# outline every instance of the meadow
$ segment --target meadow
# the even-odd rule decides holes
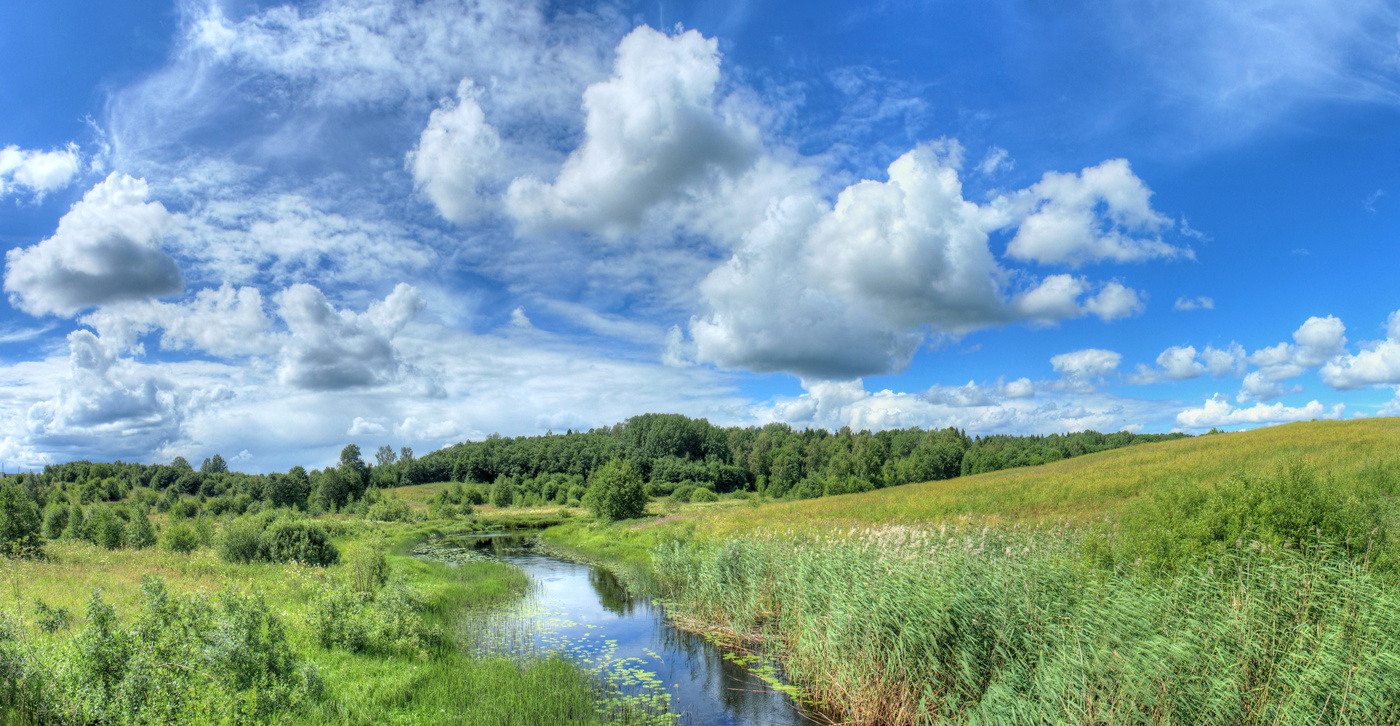
[[[489,528],[536,531],[554,552],[611,568],[634,590],[665,601],[672,620],[731,648],[777,663],[800,696],[850,724],[1397,724],[1400,709],[1400,419],[1308,423],[1123,446],[1046,463],[860,492],[803,498],[797,487],[779,501],[742,487],[722,493],[689,484],[647,499],[640,480],[621,459],[588,477],[587,510],[568,489],[564,505],[499,476],[496,483],[416,482],[390,489],[346,487],[384,475],[350,461],[337,469],[260,477],[165,467],[70,469],[0,487],[0,513],[39,515],[25,497],[44,500],[44,538],[10,542],[0,593],[0,723],[578,724],[651,722],[658,714],[635,708],[577,662],[545,654],[524,658],[485,656],[470,647],[475,627],[534,587],[521,571],[501,563],[470,561],[452,567],[407,555],[419,541]],[[604,480],[627,485],[642,508],[612,522],[599,505]]]
[[[722,641],[777,657],[808,696],[859,724],[960,723],[1172,724],[1400,723],[1400,594],[1396,576],[1397,496],[1400,492],[1400,419],[1308,423],[1137,446],[1034,467],[812,500],[763,504],[735,502],[607,526],[575,521],[545,531],[543,537],[629,572],[633,583],[671,601],[676,618]]]

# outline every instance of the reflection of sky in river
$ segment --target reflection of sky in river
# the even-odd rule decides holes
[[[518,550],[500,551],[501,558],[525,569],[540,586],[531,602],[520,609],[506,629],[518,646],[528,640],[532,648],[545,651],[561,650],[616,679],[628,694],[670,693],[672,708],[683,716],[680,722],[700,726],[765,726],[771,724],[814,724],[801,715],[789,699],[760,677],[723,656],[720,649],[702,637],[666,625],[659,609],[643,599],[629,598],[623,585],[605,570]]]

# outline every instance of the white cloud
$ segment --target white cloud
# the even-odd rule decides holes
[[[497,130],[486,122],[483,110],[475,98],[476,88],[470,80],[463,80],[459,88],[456,101],[446,100],[441,107],[433,111],[416,148],[408,154],[406,162],[413,175],[417,188],[428,197],[444,217],[460,224],[471,221],[482,214],[486,205],[483,199],[481,186],[495,175],[498,169],[501,140]]]
[[[371,434],[380,434],[385,433],[387,429],[381,424],[356,415],[351,425],[346,432],[346,436],[363,436]]]
[[[977,171],[986,176],[991,176],[1003,170],[1008,171],[1014,169],[1015,161],[1010,156],[1007,150],[1000,147],[994,146],[989,148],[985,157],[977,166]]]
[[[717,41],[692,30],[672,37],[642,25],[619,42],[613,77],[589,87],[582,97],[587,116],[584,142],[566,161],[552,184],[527,175],[510,184],[506,207],[525,229],[536,232],[565,228],[614,235],[637,224],[651,206],[718,172],[738,174],[751,164],[761,149],[757,127],[738,116],[722,114],[716,105],[715,93],[720,77]]]
[[[699,359],[759,371],[783,370],[814,378],[842,378],[901,369],[928,335],[958,335],[980,328],[1022,320],[1044,325],[1092,313],[1109,320],[1142,309],[1137,292],[1110,282],[1086,302],[1080,300],[1094,289],[1093,283],[1071,275],[1053,275],[1013,293],[1012,275],[996,263],[988,247],[988,231],[1006,223],[1002,212],[964,200],[957,170],[962,149],[952,140],[917,147],[890,164],[888,182],[863,181],[845,188],[830,206],[811,190],[798,190],[770,204],[763,221],[748,232],[728,263],[713,270],[699,287],[709,312],[690,321]]]
[[[1053,369],[1067,379],[1086,380],[1105,377],[1114,373],[1121,362],[1121,354],[1108,350],[1091,348],[1053,356],[1050,360]]]
[[[1284,342],[1255,351],[1247,360],[1258,368],[1246,375],[1238,398],[1242,401],[1250,397],[1262,400],[1269,400],[1301,390],[1300,386],[1286,387],[1279,382],[1302,375],[1307,369],[1322,366],[1327,360],[1345,352],[1345,328],[1342,321],[1332,316],[1324,318],[1312,316],[1293,333],[1294,343]]]
[[[279,314],[286,323],[291,338],[284,348],[278,378],[284,384],[312,390],[337,390],[392,382],[400,376],[401,360],[390,340],[424,307],[421,295],[414,287],[400,283],[384,301],[373,303],[365,314],[336,310],[319,289],[307,284],[294,285],[278,295]]]
[[[1149,200],[1151,193],[1143,182],[1133,174],[1126,159],[1114,159],[1085,169],[1078,174],[1046,173],[1039,183],[1000,201],[1010,207],[1012,214],[1022,219],[1006,253],[1013,258],[1047,264],[1064,264],[1076,266],[1095,261],[1134,262],[1156,258],[1193,257],[1191,250],[1164,243],[1158,236],[1162,229],[1171,225],[1170,220],[1152,209]]]
[[[518,328],[529,329],[534,326],[526,314],[523,307],[517,307],[511,311],[510,320],[510,324]]]
[[[1200,296],[1192,298],[1179,297],[1174,304],[1173,308],[1177,311],[1189,311],[1201,309],[1210,310],[1214,309],[1214,302],[1213,298],[1205,296]]]
[[[1400,311],[1391,314],[1387,322],[1387,339],[1362,345],[1362,350],[1353,355],[1340,355],[1323,366],[1319,373],[1323,382],[1335,388],[1345,390],[1357,389],[1373,385],[1400,384]]]
[[[1211,375],[1217,379],[1229,375],[1240,376],[1244,374],[1247,368],[1246,354],[1244,348],[1239,344],[1233,341],[1228,347],[1223,349],[1217,349],[1209,345],[1202,352],[1201,357]]]
[[[80,322],[94,328],[102,338],[127,349],[137,346],[137,337],[153,330],[161,330],[161,347],[168,350],[196,349],[221,357],[229,357],[267,353],[277,349],[278,341],[270,333],[271,323],[264,311],[262,294],[257,288],[224,286],[199,290],[193,299],[182,303],[151,301],[110,305],[81,318]]]
[[[1176,418],[1178,425],[1190,429],[1204,429],[1214,427],[1235,425],[1272,424],[1314,419],[1336,419],[1341,417],[1345,410],[1344,404],[1337,404],[1329,408],[1315,400],[1302,407],[1286,407],[1281,402],[1270,405],[1258,403],[1249,408],[1236,408],[1224,397],[1217,395],[1205,401],[1202,407],[1181,411]]]
[[[1115,281],[1111,281],[1105,284],[1098,294],[1087,300],[1084,307],[1089,312],[1103,320],[1108,321],[1139,315],[1145,310],[1146,306],[1138,292]]]
[[[803,381],[805,392],[797,397],[777,397],[769,407],[758,409],[758,420],[818,426],[834,430],[846,425],[856,430],[919,427],[927,428],[959,427],[970,433],[991,433],[1042,434],[1083,430],[1114,431],[1136,428],[1142,421],[1169,414],[1171,404],[1118,397],[1102,393],[1054,392],[1038,398],[1009,396],[994,387],[972,383],[962,386],[936,386],[920,394],[883,390],[869,393],[861,381]]]
[[[1005,395],[1009,398],[1032,398],[1035,394],[1035,389],[1031,381],[1024,377],[1007,383],[1004,388]]]
[[[68,186],[78,175],[81,160],[76,145],[71,143],[63,149],[44,152],[21,149],[14,144],[0,149],[0,199],[24,190],[41,199],[45,194]]]
[[[171,216],[160,202],[147,202],[148,188],[145,181],[114,172],[84,195],[61,220],[54,235],[31,247],[10,249],[6,255],[5,287],[12,305],[33,315],[52,314],[72,315],[85,308],[125,300],[139,300],[179,292],[184,282],[176,262],[160,247]]]

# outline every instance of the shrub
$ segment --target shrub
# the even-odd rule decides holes
[[[311,565],[324,566],[333,564],[339,560],[339,551],[329,538],[325,530],[317,523],[305,520],[279,519],[263,532],[264,552],[267,560],[273,562],[285,562],[296,561]]]
[[[176,522],[168,527],[161,537],[161,544],[166,550],[179,553],[191,553],[199,547],[199,541],[193,529],[187,524],[183,522]]]
[[[396,498],[387,498],[379,501],[369,507],[366,515],[368,519],[389,522],[407,520],[410,514],[408,504]]]
[[[156,544],[156,535],[155,530],[144,509],[138,507],[127,527],[127,543],[133,548],[139,550]]]
[[[219,539],[218,548],[218,556],[229,563],[245,564],[265,559],[263,536],[263,527],[254,520],[239,520],[227,525]]]
[[[312,601],[307,620],[308,624],[322,646],[356,652],[370,652],[385,655],[424,655],[444,642],[445,637],[439,628],[428,628],[420,615],[425,603],[419,594],[400,584],[391,584],[375,597],[343,587],[329,586],[322,589]]]
[[[68,610],[60,607],[52,607],[48,605],[41,599],[35,599],[36,621],[41,630],[50,634],[69,627],[71,623],[71,616]]]
[[[644,513],[647,498],[640,478],[627,461],[615,460],[604,465],[594,472],[593,479],[588,495],[590,508],[597,517],[606,521],[636,518]]]
[[[38,508],[18,484],[6,482],[0,485],[0,554],[7,556],[32,556],[42,552],[41,525]]]
[[[126,537],[125,524],[110,507],[102,506],[96,513],[94,517],[93,532],[95,544],[109,550],[115,550],[124,547],[126,543]]]
[[[69,507],[57,504],[50,504],[44,518],[43,533],[44,537],[50,540],[56,540],[60,538],[67,527],[69,519]]]
[[[718,501],[718,495],[714,492],[706,488],[696,488],[690,493],[689,502],[694,503],[708,503]]]
[[[491,491],[491,501],[492,505],[498,508],[503,508],[510,507],[513,503],[516,487],[504,476],[500,476],[492,486]]]
[[[354,592],[371,595],[381,588],[388,581],[389,569],[382,541],[358,542],[348,548],[345,554],[345,573],[349,587]]]

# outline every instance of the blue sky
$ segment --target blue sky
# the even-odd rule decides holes
[[[675,411],[721,423],[868,428],[957,426],[978,434],[1094,430],[1230,430],[1299,420],[1400,414],[1400,247],[1395,243],[1400,202],[1400,17],[1381,2],[993,3],[561,3],[331,0],[286,5],[244,2],[8,2],[0,16],[0,244],[7,250],[0,318],[0,461],[10,470],[79,457],[155,461],[222,454],[249,471],[329,462],[344,443],[409,445],[423,451],[468,438],[603,426],[646,411]]]

